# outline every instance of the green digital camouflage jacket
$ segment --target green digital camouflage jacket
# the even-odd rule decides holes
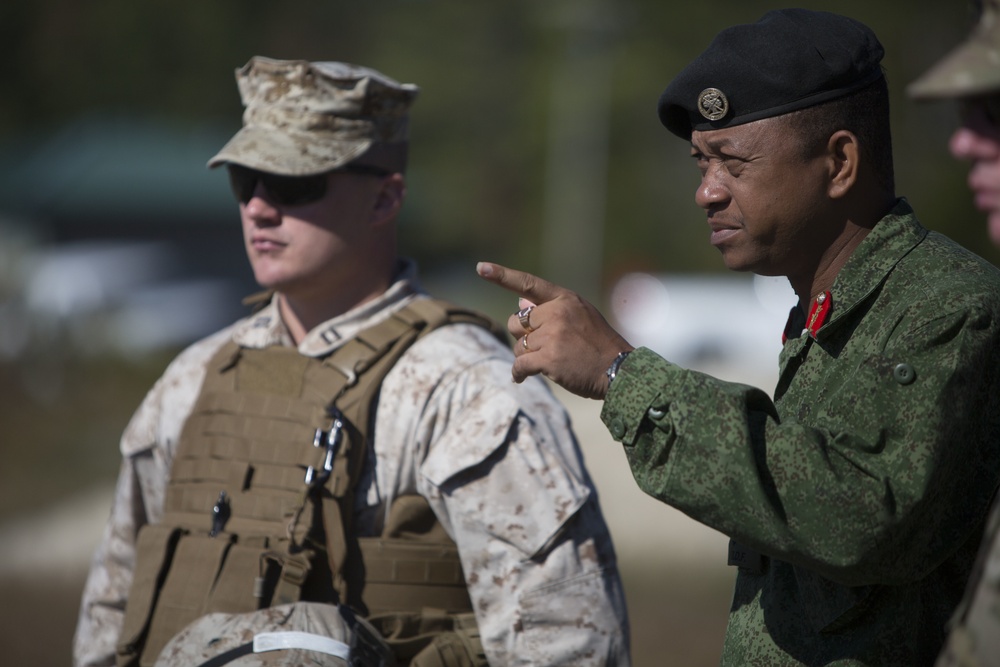
[[[981,536],[989,502],[1000,478],[1000,273],[988,263],[919,224],[908,204],[902,199],[855,251],[831,287],[832,309],[817,335],[790,333],[780,355],[780,374],[773,401],[761,390],[680,368],[642,347],[628,356],[607,396],[601,416],[614,438],[623,443],[636,481],[644,491],[733,538],[732,556],[742,557],[721,661],[726,665],[931,665],[942,645],[946,622],[961,597]]]

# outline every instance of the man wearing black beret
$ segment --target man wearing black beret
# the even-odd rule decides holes
[[[944,628],[970,574],[988,506],[1000,479],[1000,272],[956,243],[921,226],[907,201],[895,195],[886,80],[881,65],[883,47],[869,28],[852,19],[824,12],[790,9],[766,13],[757,23],[727,28],[667,86],[659,102],[659,119],[670,132],[688,141],[701,176],[694,200],[706,212],[710,239],[729,269],[787,277],[798,296],[783,334],[779,381],[772,394],[678,367],[646,348],[634,348],[577,294],[528,274],[485,262],[476,267],[479,275],[522,296],[524,308],[507,321],[517,339],[514,381],[540,373],[579,395],[604,400],[602,418],[614,439],[622,443],[636,480],[644,491],[731,537],[729,563],[739,568],[722,659],[724,665],[931,665],[942,645]]]

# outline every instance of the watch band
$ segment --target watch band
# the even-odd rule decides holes
[[[630,353],[630,351],[624,351],[619,353],[611,363],[606,371],[606,375],[608,379],[608,384],[609,388],[617,374],[621,365]]]

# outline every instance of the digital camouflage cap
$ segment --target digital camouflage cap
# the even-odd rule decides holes
[[[405,170],[408,145],[408,110],[420,89],[412,84],[401,84],[373,69],[340,62],[311,62],[303,60],[277,60],[257,56],[235,72],[243,107],[243,126],[207,165],[213,167],[229,162],[276,174],[295,176],[318,174],[352,163],[369,165],[395,172]]]
[[[910,96],[920,99],[973,96],[1000,90],[1000,0],[983,0],[980,17],[970,36],[961,44],[943,58],[922,76],[908,86],[907,91]]]

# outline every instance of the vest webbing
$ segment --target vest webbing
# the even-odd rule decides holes
[[[471,610],[456,547],[437,522],[423,497],[405,496],[392,503],[381,538],[358,538],[351,533],[354,492],[365,458],[367,437],[382,380],[406,349],[421,336],[447,323],[468,322],[489,328],[502,339],[505,334],[485,317],[438,300],[417,299],[379,324],[365,330],[322,359],[309,358],[288,347],[243,348],[232,342],[223,345],[208,364],[205,380],[179,440],[166,493],[162,523],[142,527],[137,542],[137,560],[118,649],[118,665],[152,664],[168,639],[194,619],[211,612],[238,613],[299,600],[307,580],[333,598],[324,601],[346,603],[363,613],[414,612],[426,607],[457,613]],[[316,568],[318,554],[325,554],[322,568]]]

